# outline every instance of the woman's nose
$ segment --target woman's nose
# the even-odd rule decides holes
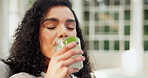
[[[68,30],[67,32],[66,28],[61,28],[58,33],[58,38],[63,38],[61,39],[68,37],[69,35]]]
[[[69,36],[65,34],[66,35],[62,34],[58,37],[61,38],[65,38]]]

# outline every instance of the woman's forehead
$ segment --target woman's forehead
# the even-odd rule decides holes
[[[57,6],[50,8],[45,15],[44,18],[65,18],[74,19],[74,16],[72,12],[68,7],[64,6]]]

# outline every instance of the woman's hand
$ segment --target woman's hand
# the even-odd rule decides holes
[[[62,49],[58,51],[52,56],[48,66],[47,74],[45,78],[69,78],[71,73],[75,73],[79,71],[79,70],[78,68],[74,68],[68,67],[71,65],[77,62],[83,61],[86,59],[82,56],[72,57],[72,56],[80,54],[83,54],[83,51],[79,49],[72,49],[78,45],[78,43],[76,42],[72,42],[72,43],[65,45]]]

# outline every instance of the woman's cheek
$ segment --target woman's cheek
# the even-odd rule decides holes
[[[72,33],[73,35],[71,36],[77,36],[77,34],[76,30]]]

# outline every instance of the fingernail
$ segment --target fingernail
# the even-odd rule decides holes
[[[76,44],[79,44],[79,42],[76,42]]]

